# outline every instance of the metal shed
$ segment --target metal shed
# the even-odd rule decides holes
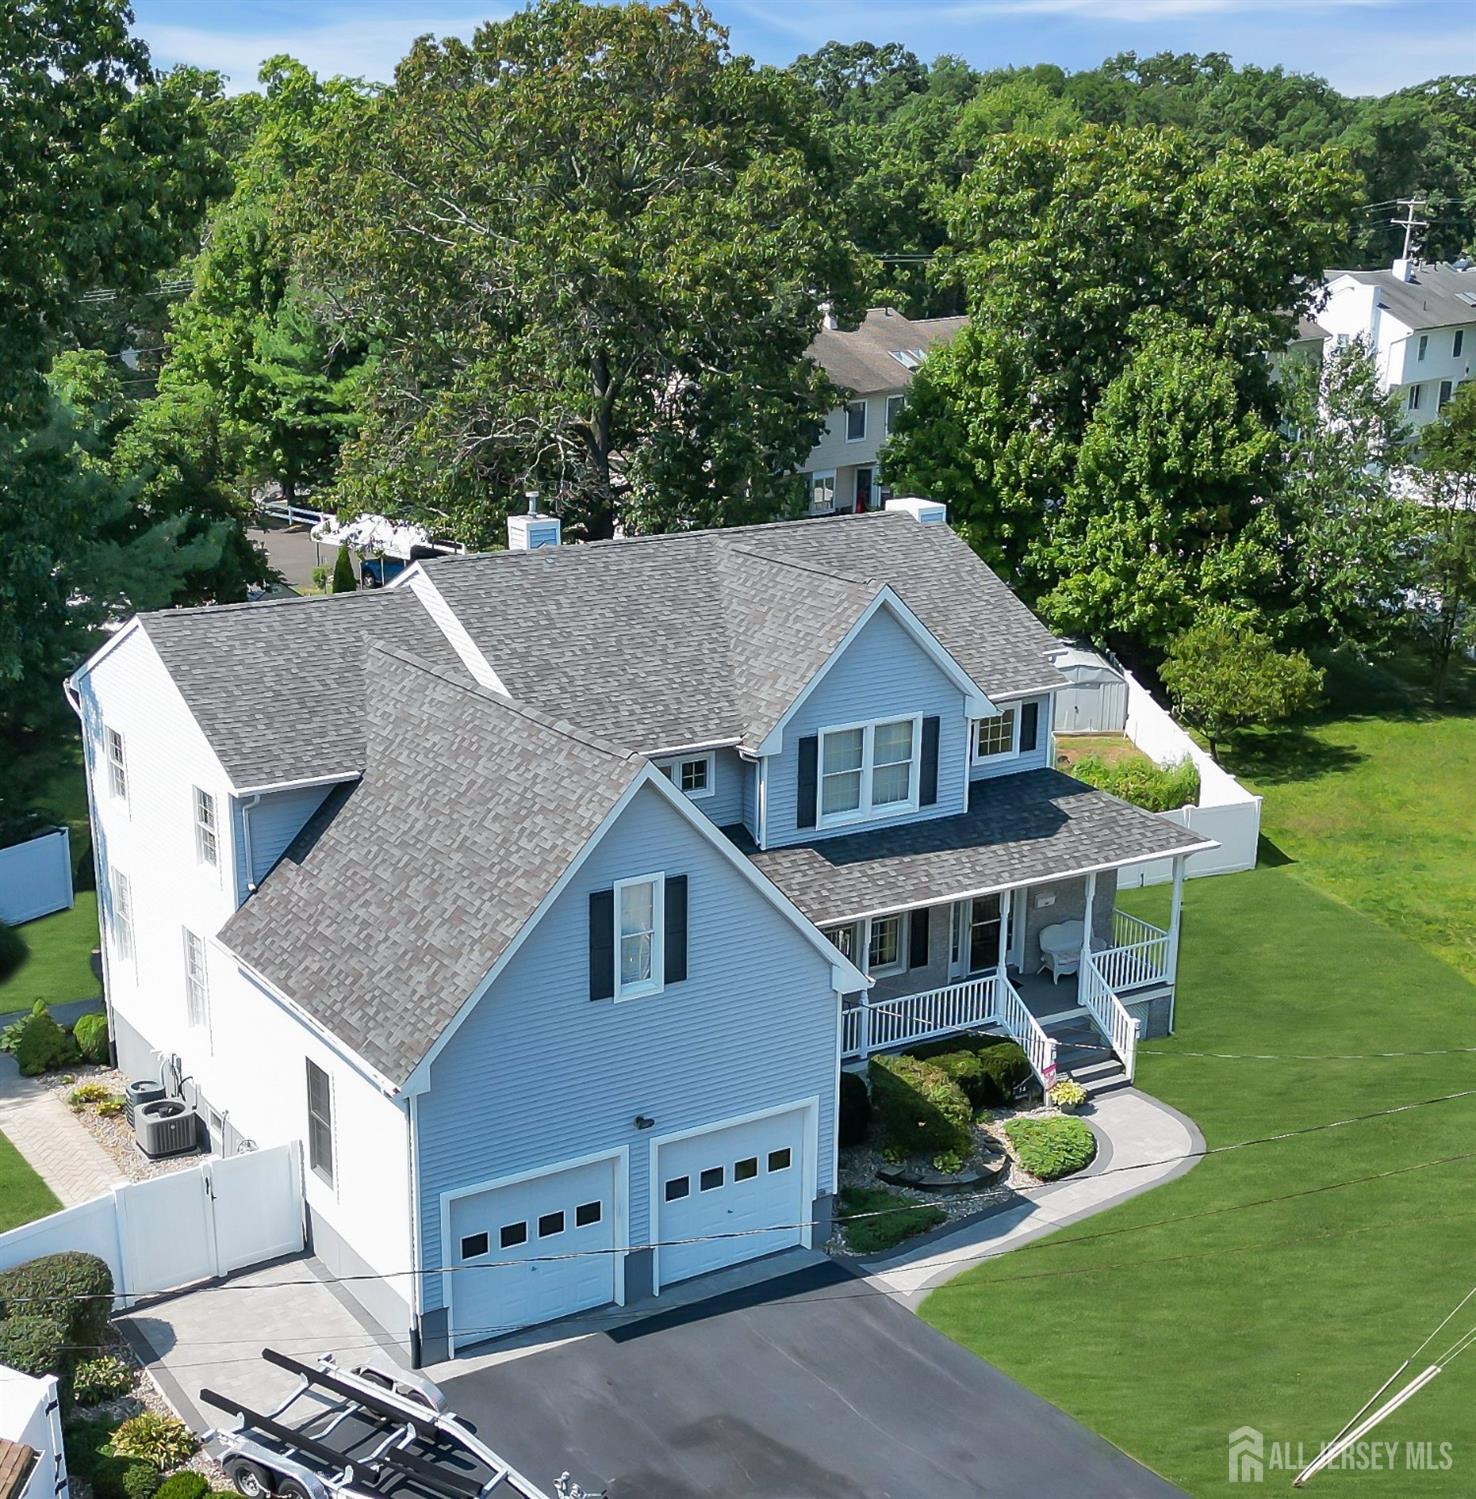
[[[1054,726],[1057,733],[1120,732],[1124,730],[1127,717],[1127,688],[1123,670],[1111,659],[1083,642],[1063,641],[1063,650],[1053,663],[1070,684],[1056,695]]]

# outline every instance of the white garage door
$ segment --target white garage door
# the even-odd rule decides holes
[[[806,1111],[798,1110],[673,1141],[658,1147],[655,1191],[659,1252],[658,1275],[662,1286],[803,1242],[810,1205],[805,1185]]]
[[[450,1213],[451,1317],[453,1346],[466,1346],[511,1330],[609,1303],[616,1298],[616,1254],[607,1252],[615,1246],[616,1171],[613,1159],[556,1171],[452,1200]]]

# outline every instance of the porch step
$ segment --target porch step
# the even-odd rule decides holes
[[[1128,1079],[1120,1061],[1093,1024],[1073,1018],[1069,1022],[1049,1028],[1048,1032],[1057,1043],[1057,1074],[1068,1075],[1083,1086],[1093,1097],[1128,1085]]]

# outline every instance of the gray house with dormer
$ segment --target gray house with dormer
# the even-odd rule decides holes
[[[428,1360],[588,1308],[640,1299],[757,1255],[825,1240],[836,1179],[838,1075],[876,1052],[971,1029],[1018,1039],[1043,1086],[1055,1079],[1063,1027],[1092,1033],[1105,1068],[1130,1077],[1138,1037],[1171,1024],[1183,863],[1204,841],[1053,769],[1057,642],[926,503],[880,513],[565,547],[557,545],[423,561],[383,592],[140,615],[77,671],[69,685],[84,727],[97,853],[108,1007],[123,1068],[164,1077],[199,1111],[220,1153],[298,1139],[314,1247],[383,1325]],[[1176,866],[1172,922],[1161,931],[1114,909],[1117,871],[1167,856]]]

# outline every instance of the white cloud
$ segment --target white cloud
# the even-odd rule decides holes
[[[254,88],[261,63],[268,57],[286,52],[319,74],[358,77],[386,83],[416,37],[428,33],[469,37],[481,23],[509,13],[506,6],[465,14],[436,17],[410,16],[345,16],[338,20],[256,29],[220,29],[155,22],[140,27],[157,66],[185,63],[218,70],[227,76],[231,93]]]

